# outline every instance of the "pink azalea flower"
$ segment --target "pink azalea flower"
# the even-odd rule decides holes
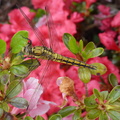
[[[58,106],[61,102],[62,104],[62,99],[61,94],[57,85],[56,86],[56,81],[58,77],[63,76],[64,76],[64,72],[61,68],[60,70],[60,64],[56,63],[57,62],[52,62],[48,69],[44,71],[44,67],[46,66],[46,61],[42,61],[41,65],[38,69],[34,70],[35,71],[31,73],[30,76],[38,78],[40,80],[39,83],[41,83],[44,88],[44,94],[42,94],[42,98],[45,100],[52,101],[56,103]],[[49,111],[46,113],[50,115],[58,111],[60,109],[57,106],[51,105],[51,107],[50,111]],[[44,76],[42,80],[41,77],[43,76]]]
[[[96,2],[98,0],[85,0],[86,2],[86,7],[89,8],[92,4]]]
[[[29,78],[26,82],[24,81],[23,80],[24,86],[24,87],[22,91],[18,96],[18,97],[22,97],[26,99],[29,103],[29,106],[27,112],[30,116],[34,118],[34,117],[38,115],[42,115],[46,113],[50,108],[50,105],[48,104],[54,104],[55,106],[55,103],[40,99],[40,98],[43,93],[43,87],[38,83],[38,79],[32,78],[33,77]],[[16,108],[14,107],[12,111],[13,114],[17,114],[21,112],[23,112],[26,110]]]
[[[73,115],[73,114],[70,115],[62,119],[63,120],[74,120],[72,119]]]
[[[112,27],[111,26],[112,17],[107,17],[111,15],[110,11],[110,7],[108,7],[104,5],[100,5],[98,6],[99,14],[97,15],[95,15],[96,20],[95,18],[95,24],[97,24],[98,25],[100,30],[108,30]]]
[[[31,27],[27,27],[30,25],[26,24],[26,21],[22,14],[20,13],[18,9],[15,9],[13,10],[8,14],[10,19],[9,22],[10,20],[11,26],[11,30],[15,33],[17,32],[15,31],[24,30],[28,30],[29,32],[30,28]],[[26,7],[23,7],[21,8],[29,18],[31,20],[32,20],[35,14],[36,13],[30,12],[30,9]]]
[[[102,14],[106,15],[110,15],[110,7],[108,7],[104,5],[98,5],[98,9]]]
[[[116,50],[116,51],[120,50],[120,49],[115,42],[116,32],[112,31],[109,30],[109,31],[102,33],[99,34],[99,37],[102,44],[109,50]]]
[[[114,27],[120,27],[120,10],[114,17],[111,23],[111,26]]]
[[[46,0],[45,3],[46,5],[50,6],[49,7],[50,12],[52,16],[53,22],[54,20],[55,28],[57,31],[59,37],[60,35],[60,38],[63,34],[64,33],[66,32],[72,34],[76,33],[76,27],[74,23],[73,23],[71,19],[68,19],[68,14],[69,14],[68,12],[64,10],[65,2],[64,4],[63,0],[59,0],[55,1],[56,0],[50,0],[52,1],[49,0],[48,3],[47,5]],[[35,8],[37,7],[38,8],[42,8],[43,3],[42,5],[40,1],[39,0],[39,4],[35,3],[38,1],[34,0],[32,2]]]
[[[84,16],[80,13],[76,12],[73,12],[71,15],[71,20],[76,23],[77,22],[82,22],[84,20]]]
[[[108,18],[104,19],[104,17],[102,21],[101,19],[101,24],[99,28],[100,30],[105,31],[106,29],[106,31],[110,29],[111,29],[111,24],[110,24],[112,20],[112,18]]]

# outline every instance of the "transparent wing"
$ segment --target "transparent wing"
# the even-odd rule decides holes
[[[38,39],[43,46],[47,46],[47,44],[44,37],[40,31],[31,21],[26,15],[17,3],[16,5],[21,13],[24,17],[25,19],[28,23],[31,28]]]
[[[52,16],[49,9],[48,5],[47,4],[45,8],[47,17],[47,23],[49,35],[50,43],[50,47],[53,51],[57,52],[57,51],[59,47],[59,54],[60,52],[60,48],[61,48],[58,40],[59,38],[57,32],[55,28],[56,28],[52,18]]]
[[[42,70],[40,80],[39,78],[39,83],[36,88],[31,97],[30,102],[29,100],[29,105],[27,111],[29,114],[30,110],[32,110],[38,102],[41,94],[43,94],[39,91],[43,91],[43,86],[45,90],[45,88],[47,88],[46,82],[44,80],[46,74],[48,70],[50,63],[50,61],[46,61],[46,64]]]

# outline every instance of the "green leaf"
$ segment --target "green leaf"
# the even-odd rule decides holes
[[[82,51],[82,55],[81,55],[84,61],[85,61],[86,63],[87,59],[88,54],[84,51]]]
[[[89,42],[85,47],[84,51],[88,54],[91,50],[95,49],[95,44],[93,42]]]
[[[96,103],[95,96],[93,95],[89,96],[91,97],[86,97],[84,101],[85,105],[90,108],[95,108],[99,105]]]
[[[24,38],[28,38],[28,31],[22,30],[24,31],[20,31],[15,34],[14,35],[12,38],[12,40],[10,44],[10,45],[12,49],[12,53],[20,53],[18,52],[22,51],[23,47],[25,47],[27,45],[28,41],[29,40]]]
[[[102,75],[106,73],[107,69],[105,65],[101,63],[92,63],[91,65],[96,67],[96,70],[92,69],[89,69],[91,73],[91,74],[96,75]]]
[[[101,113],[101,110],[97,109],[93,109],[91,110],[87,113],[87,117],[90,119],[94,119],[98,117]]]
[[[24,77],[28,75],[29,71],[29,70],[26,66],[22,65],[15,65],[10,68],[10,72],[17,76],[22,77]]]
[[[99,114],[99,120],[108,120],[108,116],[107,116],[106,112],[102,111],[104,112],[101,112],[100,116]]]
[[[58,114],[59,114],[63,117],[65,117],[73,113],[76,109],[76,107],[74,106],[67,106],[69,107],[65,107],[58,112]]]
[[[23,54],[19,53],[18,54],[14,54],[12,57],[11,66],[20,64],[23,60],[23,56],[24,58]]]
[[[21,81],[17,80],[15,80],[10,83],[6,92],[6,96],[7,98],[11,98],[17,95],[21,92],[22,88],[22,84]]]
[[[25,99],[20,97],[16,97],[9,100],[9,102],[10,104],[18,108],[23,108],[24,109],[28,107],[28,101]]]
[[[107,99],[108,95],[108,91],[102,91],[101,93],[100,91],[101,97],[103,101]]]
[[[101,100],[101,96],[100,92],[96,89],[93,90],[95,96],[97,96],[95,97],[99,99],[97,100]]]
[[[2,117],[4,112],[2,108],[0,108],[0,119]]]
[[[110,106],[106,106],[110,109],[113,110],[120,112],[120,100],[118,98],[118,100],[110,104]]]
[[[34,9],[30,10],[31,12],[35,12],[36,14],[34,18],[34,23],[37,23],[41,16],[42,17],[44,14],[45,16],[45,10],[39,8],[39,10],[38,8],[36,12]]]
[[[2,103],[2,108],[5,112],[9,112],[10,106],[9,108],[8,104],[5,102]]]
[[[81,110],[82,109],[77,109],[74,113],[72,120],[80,120]]]
[[[41,116],[36,116],[35,120],[43,120],[45,119]]]
[[[28,116],[23,119],[25,120],[34,120],[32,117]]]
[[[120,113],[116,111],[110,110],[108,112],[109,117],[113,120],[120,120]]]
[[[79,52],[79,48],[76,42],[76,40],[73,36],[68,33],[64,33],[63,38],[64,43],[69,50],[74,54],[80,53]]]
[[[81,39],[79,42],[79,52],[82,53],[83,47],[83,41]]]
[[[104,49],[99,47],[100,48],[96,48],[92,50],[91,49],[91,53],[90,51],[87,57],[87,59],[96,57],[101,55],[104,51]]]
[[[3,54],[6,50],[6,42],[4,40],[0,39],[0,54]]]
[[[36,59],[30,59],[28,60],[27,60],[21,63],[21,65],[27,66],[26,67],[30,70],[28,71],[33,71],[35,69],[40,66],[40,62]]]
[[[62,118],[60,114],[55,114],[51,116],[50,116],[49,120],[62,120]]]
[[[10,79],[10,74],[8,70],[4,70],[0,72],[0,80],[3,85],[7,84]]]
[[[78,70],[78,75],[81,81],[85,83],[88,83],[89,82],[91,78],[91,74],[89,69],[84,67],[80,67]]]
[[[108,101],[111,103],[115,102],[116,100],[120,98],[120,85],[116,86],[111,90],[111,91],[108,96]]]
[[[114,87],[118,85],[118,80],[116,76],[112,73],[111,74],[110,73],[108,77],[110,78],[108,78],[111,85]]]

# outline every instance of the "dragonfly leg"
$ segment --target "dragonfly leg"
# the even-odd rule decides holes
[[[30,47],[32,45],[32,41],[28,38],[25,37],[21,35],[23,38],[28,40],[29,42]]]

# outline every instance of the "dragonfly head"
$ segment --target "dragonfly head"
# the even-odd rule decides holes
[[[32,46],[33,45],[29,44],[25,46],[22,51],[25,55],[31,55],[32,51]]]

